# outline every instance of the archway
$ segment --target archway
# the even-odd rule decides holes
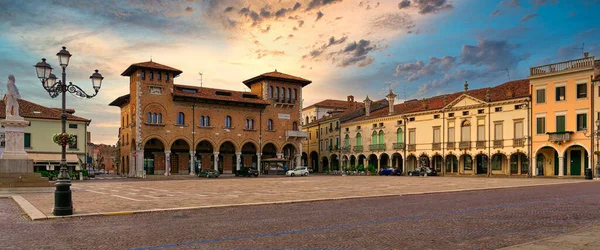
[[[458,159],[455,155],[450,155],[446,156],[446,173],[458,173],[458,168],[459,164]]]
[[[412,155],[409,155],[406,160],[406,171],[412,171],[416,169],[417,165],[417,160],[416,156]]]
[[[310,158],[311,158],[310,162],[310,166],[313,170],[313,172],[320,172],[319,163],[319,156],[317,152],[316,151],[312,151],[310,154]]]
[[[380,161],[380,169],[384,169],[390,167],[390,158],[387,153],[382,153],[380,156],[379,163]]]
[[[331,164],[330,169],[331,171],[335,171],[340,170],[340,164],[338,156],[336,154],[332,154],[330,157],[330,160]]]
[[[560,171],[559,170],[559,155],[557,151],[552,147],[548,146],[545,146],[537,150],[536,158],[542,155],[544,160],[541,164],[537,165],[539,172],[546,176],[558,176]],[[563,167],[563,173],[566,173],[566,163]],[[567,161],[563,158],[563,162]]]
[[[353,168],[357,166],[357,162],[355,161],[357,161],[356,156],[352,155],[350,157],[349,165]]]
[[[537,176],[543,176],[544,174],[544,170],[545,158],[543,154],[538,154],[536,157],[536,166]]]
[[[462,166],[463,173],[472,173],[473,169],[473,161],[472,156],[468,154],[464,154],[459,158],[460,163],[463,167]]]
[[[214,167],[214,149],[212,143],[206,140],[202,140],[197,144],[196,149],[196,173],[200,173],[199,172],[198,170],[205,169],[213,169]]]
[[[529,165],[527,156],[523,153],[518,152],[511,155],[510,160],[510,175],[526,174],[528,173]]]
[[[242,147],[241,151],[240,162],[240,169],[243,167],[247,167],[257,169],[257,149],[254,143],[250,142],[246,142]]]
[[[235,146],[232,142],[228,141],[225,141],[220,145],[219,150],[218,160],[217,162],[219,173],[233,173],[233,169],[235,169],[236,158],[235,154],[236,150]]]
[[[267,143],[263,146],[262,153],[262,159],[276,158],[277,156],[277,147],[272,143]]]
[[[492,173],[497,174],[497,173],[504,174],[506,173],[507,158],[506,155],[505,155],[501,153],[497,153],[492,156]]]
[[[296,149],[294,145],[287,143],[289,144],[284,145],[283,150],[283,157],[286,161],[286,163],[284,165],[284,169],[294,169],[294,168],[296,165]]]
[[[187,141],[182,139],[178,139],[171,144],[170,166],[170,174],[189,174],[190,154],[190,147]]]
[[[300,165],[307,167],[309,166],[308,161],[308,154],[306,152],[302,152],[302,158],[301,156],[302,164]]]
[[[329,172],[330,170],[329,165],[329,161],[327,157],[323,156],[321,160],[323,168],[321,169],[325,172]]]
[[[144,169],[147,175],[164,174],[165,168],[165,155],[164,153],[165,149],[164,145],[161,140],[153,138],[145,142],[144,149]]]
[[[566,163],[565,165],[566,171],[564,174],[570,176],[583,176],[587,167],[588,169],[589,163],[589,156],[587,151],[584,147],[577,145],[572,145],[567,148],[564,152],[564,159]]]
[[[402,174],[403,170],[403,162],[402,155],[399,153],[395,153],[393,154],[392,155],[392,167],[398,169]]]
[[[357,167],[362,165],[362,166],[366,168],[365,164],[369,165],[368,164],[368,162],[366,160],[366,156],[362,154],[361,154],[358,156]]]
[[[443,160],[442,156],[440,155],[434,155],[432,159],[432,165],[438,173],[440,173],[442,172]]]
[[[378,165],[377,159],[378,160],[376,155],[375,154],[371,154],[369,157],[368,162],[367,168],[368,166],[372,166],[376,169]]]
[[[476,174],[487,174],[488,172],[488,156],[484,154],[478,154],[476,157]]]
[[[431,167],[430,162],[430,161],[429,157],[425,154],[424,153],[420,155],[418,159],[418,167]]]

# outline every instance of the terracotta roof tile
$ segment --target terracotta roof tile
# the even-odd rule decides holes
[[[327,99],[322,101],[321,101],[304,108],[302,109],[305,110],[314,107],[318,107],[337,108],[346,108],[352,105],[351,104],[351,103],[347,101],[343,100],[339,100]]]
[[[21,99],[19,99],[19,112],[22,117],[27,118],[49,119],[60,120],[62,113],[61,109],[55,108],[50,108]],[[73,115],[67,112],[67,120],[72,121],[76,121],[91,122],[91,120]],[[0,118],[6,118],[6,108],[4,100],[0,100]]]
[[[173,72],[177,75],[181,74],[182,72],[181,70],[168,66],[154,62],[150,61],[146,62],[143,62],[130,65],[121,75],[124,76],[130,76],[133,72],[139,68],[146,68],[163,70]]]
[[[271,72],[268,72],[244,81],[243,82],[246,86],[250,87],[252,83],[264,79],[269,79],[284,80],[294,82],[301,83],[303,87],[311,83],[311,81],[303,78],[283,73],[275,71]]]
[[[354,119],[358,117],[364,117],[365,114],[364,103],[360,102],[355,102],[355,105],[350,106],[342,112],[333,114],[333,115],[323,117],[304,126],[311,126],[320,123],[328,121],[334,119],[338,119],[342,122],[346,122],[346,121]],[[383,109],[389,105],[386,99],[382,99],[374,102],[371,105],[371,112],[374,112],[378,110]]]
[[[178,85],[176,84],[174,88],[173,96],[188,97],[220,101],[226,101],[244,103],[263,105],[270,105],[270,102],[262,99],[261,97],[249,92],[234,91],[228,90],[209,88],[192,86],[184,85]],[[196,91],[196,93],[192,92],[186,92],[191,90]]]

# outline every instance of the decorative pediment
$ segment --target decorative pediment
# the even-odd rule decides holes
[[[467,94],[462,94],[462,95],[453,101],[449,103],[444,107],[447,109],[459,108],[463,107],[474,106],[479,105],[487,103],[486,102],[471,96]]]

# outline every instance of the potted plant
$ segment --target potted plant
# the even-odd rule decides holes
[[[53,142],[61,146],[73,146],[76,144],[77,140],[76,136],[71,134],[65,133],[58,133],[60,134],[55,134],[53,137]]]

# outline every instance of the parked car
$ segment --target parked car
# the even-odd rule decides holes
[[[437,171],[435,169],[428,167],[422,167],[411,171],[407,171],[409,172],[407,174],[410,176],[425,176],[423,175],[431,176],[435,176],[437,175]]]
[[[290,177],[299,176],[307,176],[309,175],[309,171],[307,167],[298,167],[292,170],[288,170],[286,173],[286,176],[292,176]]]
[[[247,177],[251,176],[258,177],[259,174],[257,169],[246,167],[242,167],[239,171],[237,170],[234,172],[235,176],[242,176]]]
[[[400,170],[396,168],[388,167],[390,168],[381,169],[380,171],[380,175],[387,175],[385,176],[394,175],[400,175],[402,174],[401,170]]]
[[[214,178],[218,178],[219,177],[219,173],[213,169],[202,169],[198,175],[198,177]]]
[[[313,173],[314,171],[312,167],[310,167],[308,168],[309,172],[309,173]]]

